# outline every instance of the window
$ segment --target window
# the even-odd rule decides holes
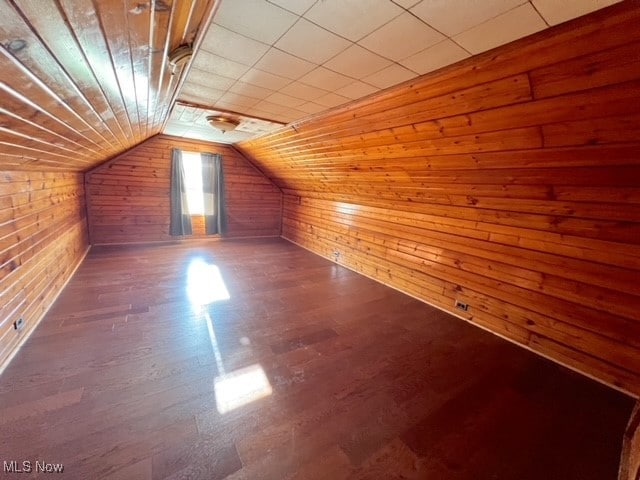
[[[190,215],[204,215],[204,201],[203,194],[202,171],[201,153],[182,151],[183,166],[186,186],[186,190],[188,209]]]

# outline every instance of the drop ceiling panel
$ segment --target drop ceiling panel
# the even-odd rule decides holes
[[[190,72],[189,77],[190,83],[197,84],[206,87],[225,91],[231,87],[236,81],[232,78],[225,77],[193,67]]]
[[[274,45],[279,49],[316,64],[321,64],[344,50],[352,44],[350,42],[302,18]]]
[[[223,112],[213,109],[206,109],[178,103],[172,111],[163,133],[170,135],[189,138],[222,143],[233,143],[272,131],[278,128],[281,124],[238,115],[232,116],[240,122],[235,130],[223,133],[207,124],[206,117],[210,115],[219,115]]]
[[[419,74],[425,74],[429,72],[454,63],[470,56],[469,52],[450,39],[447,39],[439,43],[400,61],[400,64]]]
[[[423,0],[411,9],[411,12],[430,25],[447,36],[453,36],[480,24],[527,2],[526,0]],[[565,0],[555,0],[560,2]]]
[[[386,88],[410,79],[416,77],[416,73],[398,64],[393,64],[369,76],[364,78],[364,81],[379,88]]]
[[[182,90],[182,95],[189,95],[197,97],[211,101],[216,101],[225,94],[225,90],[218,90],[213,88],[209,88],[198,84],[191,83],[185,86]]]
[[[306,100],[312,100],[328,93],[330,93],[326,90],[307,85],[301,82],[293,82],[288,85],[280,90],[280,92],[291,96]]]
[[[301,59],[275,48],[271,48],[255,65],[256,68],[294,80],[314,69],[315,65],[312,63]]]
[[[258,99],[263,99],[274,93],[274,90],[269,89],[261,87],[248,83],[240,81],[236,81],[229,89],[229,92],[231,92],[244,95]]]
[[[323,0],[315,3],[304,16],[313,22],[343,37],[355,42],[376,30],[403,12],[402,8],[387,0]]]
[[[371,94],[377,91],[378,88],[360,81],[355,81],[348,85],[338,89],[335,93],[353,99],[357,99]]]
[[[200,48],[221,57],[229,59],[245,65],[252,65],[256,62],[269,50],[270,46],[222,27],[214,24],[211,28]]]
[[[391,60],[398,61],[417,53],[427,47],[435,44],[445,39],[444,35],[435,30],[425,23],[408,12],[404,12],[360,41],[359,44],[367,49]]]
[[[533,5],[546,21],[549,25],[555,25],[575,18],[616,3],[621,0],[532,0]]]
[[[542,30],[546,28],[546,24],[530,3],[526,3],[468,30],[454,37],[454,41],[473,54],[477,54]]]
[[[297,21],[298,16],[278,6],[263,0],[227,0],[222,1],[215,18],[216,23],[243,35],[271,45]]]
[[[418,3],[422,0],[393,0],[396,4],[406,9],[409,9]]]
[[[238,106],[245,107],[250,107],[256,104],[259,99],[254,98],[228,91],[227,93],[220,97],[219,101],[234,104]]]
[[[224,58],[201,49],[197,53],[193,61],[193,67],[197,69],[216,74],[225,77],[233,79],[238,79],[248,71],[250,67],[246,65]],[[190,84],[190,78],[187,78],[185,85]]]
[[[213,108],[224,108],[242,113],[285,122],[298,119],[371,94],[546,28],[550,25],[564,21],[616,2],[612,0],[256,0],[219,0],[219,8],[194,59],[192,74],[187,78],[179,98],[198,102]]]
[[[356,44],[352,44],[349,48],[345,50],[325,64],[326,67],[332,70],[355,79],[364,77],[380,70],[390,65],[391,61],[376,54]]]
[[[299,81],[305,84],[328,90],[333,90],[347,85],[354,81],[353,79],[323,67],[318,67],[313,70],[299,79]]]
[[[277,116],[287,111],[289,108],[286,106],[274,103],[267,100],[262,100],[256,104],[254,108],[263,111],[269,114],[264,117],[271,118],[273,116]]]
[[[297,109],[306,113],[311,114],[317,113],[327,109],[327,107],[313,102],[307,102],[297,107]]]
[[[275,104],[280,105],[287,107],[296,107],[304,103],[304,100],[284,94],[280,92],[276,92],[270,96],[265,99],[267,101]]]
[[[328,93],[314,100],[314,103],[326,106],[327,107],[333,107],[350,101],[351,99],[347,97],[344,97],[334,93]]]
[[[303,15],[317,0],[268,0],[269,3],[277,5],[285,9],[298,15]]]
[[[240,79],[242,81],[253,85],[260,86],[273,90],[277,90],[291,83],[291,79],[286,78],[278,75],[272,74],[256,68],[252,68],[243,75]]]

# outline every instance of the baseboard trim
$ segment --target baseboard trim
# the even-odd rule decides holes
[[[513,344],[529,351],[552,362],[560,365],[601,384],[618,391],[636,400],[640,399],[640,397],[637,393],[614,384],[581,370],[576,367],[538,351],[525,344],[516,341],[499,333],[459,315],[454,312],[433,304],[424,299],[410,293],[404,291],[397,287],[384,282],[374,277],[359,271],[347,265],[337,262],[332,258],[321,254],[284,236],[280,236],[285,240],[329,261],[386,286],[415,299],[432,307],[451,315]]]

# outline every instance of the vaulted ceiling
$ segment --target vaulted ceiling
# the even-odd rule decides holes
[[[612,3],[617,0],[341,0],[54,0],[48,1],[0,0],[0,51],[2,55],[0,74],[0,169],[87,170],[164,130],[172,134],[233,143],[278,127],[278,122],[291,122],[362,97]],[[208,112],[231,112],[245,124],[236,134],[221,136],[205,127],[203,117]],[[169,64],[168,54],[183,44],[194,44],[196,54],[190,63],[174,70]]]

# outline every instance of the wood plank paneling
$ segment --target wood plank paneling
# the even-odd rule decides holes
[[[0,367],[7,361],[15,350],[31,332],[51,305],[87,251],[88,246],[83,174],[19,171],[0,172]],[[23,317],[24,323],[23,329],[15,330],[13,323]]]
[[[218,153],[222,154],[225,185],[225,193],[228,237],[262,236],[280,236],[281,223],[282,193],[277,187],[231,146],[167,136],[156,136],[113,161],[100,166],[86,175],[90,231],[92,244],[165,241],[176,239],[169,235],[170,182],[171,148],[178,148],[188,151]],[[194,219],[194,236],[203,231],[202,219]]]
[[[3,20],[0,26],[0,89],[3,95],[0,110],[0,169],[85,171],[143,141],[161,130],[185,69],[172,73],[166,55],[181,44],[192,44],[204,30],[213,11],[215,0],[141,2],[113,0],[60,0],[53,2],[39,2],[0,0],[0,15]]]
[[[237,146],[284,191],[283,236],[317,253],[450,312],[539,353],[636,396],[640,395],[640,242],[640,146],[637,129],[640,106],[640,8],[636,1],[623,3],[478,56],[334,110],[300,121],[273,133]],[[468,304],[467,312],[454,308],[456,300]]]

